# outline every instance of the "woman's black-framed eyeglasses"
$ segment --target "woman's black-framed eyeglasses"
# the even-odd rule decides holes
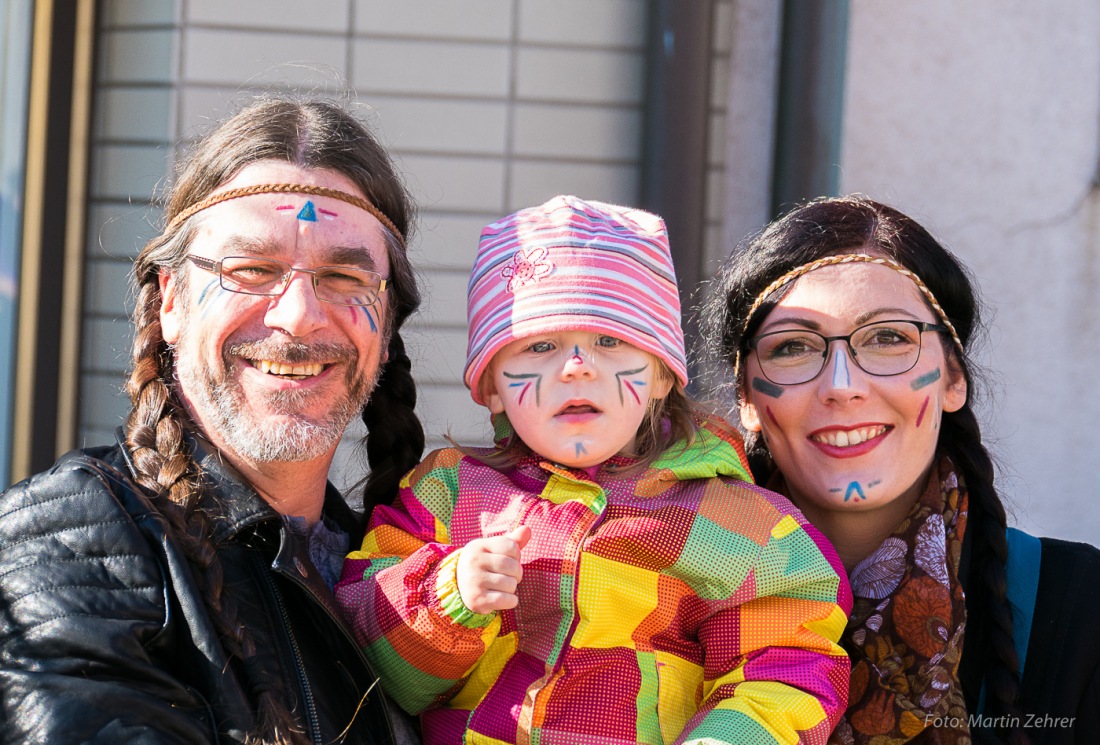
[[[950,332],[946,325],[908,320],[884,320],[866,324],[845,335],[827,337],[809,329],[788,329],[761,334],[749,340],[748,347],[756,353],[761,372],[769,381],[781,385],[796,385],[815,379],[825,366],[830,343],[844,340],[852,359],[860,369],[874,376],[892,376],[906,373],[915,366],[920,357],[922,333],[929,331]]]

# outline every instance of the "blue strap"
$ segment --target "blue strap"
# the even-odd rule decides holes
[[[1033,618],[1041,565],[1041,543],[1039,539],[1015,528],[1006,528],[1008,555],[1006,566],[1007,596],[1012,612],[1013,626],[1013,642],[1018,658],[1018,679],[1022,681]],[[983,678],[978,705],[978,714],[985,714],[986,686]]]
[[[1011,606],[1013,621],[1013,639],[1019,662],[1019,678],[1023,679],[1025,661],[1032,624],[1040,572],[1041,556],[1041,543],[1039,539],[1015,528],[1007,528],[1006,533],[1008,548],[1008,559],[1006,567],[1007,583],[1007,597]]]

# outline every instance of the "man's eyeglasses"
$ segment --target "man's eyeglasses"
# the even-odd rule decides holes
[[[218,261],[192,255],[187,257],[196,266],[219,275],[221,287],[226,290],[244,294],[266,296],[279,296],[286,290],[294,271],[311,275],[312,283],[317,299],[324,302],[347,306],[371,306],[387,288],[387,279],[372,271],[345,266],[326,266],[310,269],[295,267],[281,261],[252,257],[226,257]]]
[[[761,371],[768,380],[779,385],[795,385],[815,379],[825,365],[830,344],[835,341],[845,341],[852,359],[863,371],[876,376],[892,376],[907,372],[915,366],[920,356],[922,333],[928,331],[948,332],[948,327],[938,324],[905,320],[889,320],[867,324],[856,329],[848,335],[827,337],[813,331],[800,329],[776,331],[753,337],[747,345],[756,352]]]

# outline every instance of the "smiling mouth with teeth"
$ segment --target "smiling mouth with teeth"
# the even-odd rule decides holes
[[[325,369],[325,365],[321,363],[312,363],[291,365],[269,360],[249,360],[252,366],[264,373],[285,377],[302,378],[312,377],[319,374]]]
[[[857,445],[884,434],[889,428],[884,425],[867,427],[846,431],[831,431],[815,434],[811,436],[814,441],[835,447],[848,447]]]

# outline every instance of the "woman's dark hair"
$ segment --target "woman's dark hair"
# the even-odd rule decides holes
[[[328,169],[348,177],[371,203],[390,219],[401,235],[385,234],[391,270],[385,331],[389,355],[362,417],[367,427],[366,448],[371,471],[365,487],[364,508],[394,498],[400,477],[420,460],[424,445],[423,429],[414,411],[416,391],[400,332],[401,325],[419,305],[420,296],[406,250],[413,217],[412,202],[385,149],[342,107],[328,102],[270,98],[253,103],[219,125],[190,151],[168,196],[164,222],[169,227],[145,246],[135,261],[134,278],[137,298],[134,313],[133,369],[125,387],[133,405],[124,428],[139,482],[154,498],[154,502],[198,571],[193,574],[203,585],[203,595],[230,654],[240,656],[247,667],[255,647],[250,631],[239,624],[233,593],[223,592],[222,570],[211,540],[208,519],[199,507],[199,471],[186,442],[185,431],[194,428],[174,388],[174,352],[164,340],[160,322],[161,293],[158,279],[162,272],[177,274],[183,284],[187,278],[186,258],[198,215],[173,224],[173,218],[210,195],[246,166],[262,161],[287,162],[307,169]],[[249,741],[268,743],[303,741],[293,713],[269,689],[253,691],[259,704],[258,727]]]
[[[916,274],[928,286],[955,328],[965,350],[969,351],[976,332],[981,328],[980,301],[966,267],[915,220],[890,207],[859,195],[819,199],[800,205],[739,245],[727,260],[712,285],[702,311],[703,337],[709,346],[708,357],[720,359],[727,370],[748,353],[748,342],[778,301],[790,290],[790,283],[773,294],[747,318],[755,300],[770,284],[794,268],[830,255],[861,252],[887,256]],[[950,458],[968,486],[972,576],[978,580],[968,587],[968,606],[987,609],[994,623],[986,633],[994,654],[986,676],[992,696],[1007,722],[1022,722],[1016,705],[1019,693],[1017,657],[1013,643],[1011,610],[1006,597],[1006,513],[994,485],[994,464],[984,445],[972,404],[975,392],[975,365],[944,335],[944,351],[957,365],[967,381],[968,400],[960,410],[943,414],[938,450]],[[764,483],[774,467],[761,435],[746,431],[746,450],[755,478]],[[1019,727],[1003,732],[1013,744],[1028,742]],[[744,379],[736,381],[739,390],[744,390]]]

